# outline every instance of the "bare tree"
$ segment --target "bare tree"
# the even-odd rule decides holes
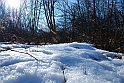
[[[50,30],[51,36],[54,41],[54,42],[58,43],[55,41],[55,38],[54,38],[56,34],[56,24],[55,24],[55,15],[54,14],[55,14],[55,11],[54,8],[55,8],[55,4],[57,0],[43,0],[44,12],[45,12],[45,17],[46,17],[47,24]],[[54,39],[53,38],[54,38]]]

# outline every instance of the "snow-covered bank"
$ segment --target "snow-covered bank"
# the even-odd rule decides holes
[[[116,54],[116,53],[106,51],[94,48],[92,44],[74,42],[74,43],[54,44],[55,45],[31,46],[27,46],[22,44],[20,45],[13,44],[8,44],[6,45],[2,43],[0,45],[1,49],[5,48],[6,47],[12,48],[14,50],[1,51],[0,54],[0,83],[124,83],[124,58],[120,59],[112,58],[117,55]],[[33,57],[29,56],[32,55]],[[36,59],[32,58],[35,57]]]

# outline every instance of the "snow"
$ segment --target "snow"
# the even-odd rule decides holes
[[[124,83],[124,60],[122,55],[122,59],[112,58],[117,55],[117,53],[105,51],[106,50],[101,50],[94,47],[93,48],[93,44],[75,42],[71,43],[56,44],[50,45],[34,45],[14,44],[5,44],[1,42],[0,45],[0,51],[1,49],[0,56],[0,83]],[[11,49],[6,49],[9,48]]]

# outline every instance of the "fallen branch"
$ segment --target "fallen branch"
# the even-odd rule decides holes
[[[11,51],[14,51],[19,53],[28,54],[29,55],[33,58],[38,61],[38,59],[32,55],[26,52],[26,53],[25,52],[21,52],[16,50],[11,49]]]

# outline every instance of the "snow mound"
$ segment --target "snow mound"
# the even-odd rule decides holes
[[[7,45],[9,44],[0,43],[0,47],[3,48],[10,47],[13,49],[2,51],[0,53],[0,83],[124,83],[124,61],[123,57],[121,60],[112,57],[116,56],[116,53],[98,49],[94,48],[92,44],[73,42],[75,43],[70,43],[58,44],[37,46],[33,45],[31,45],[33,46],[20,44],[21,45],[11,44]]]
[[[86,49],[91,50],[95,50],[95,47],[94,49],[93,44],[83,43],[79,43],[75,42],[71,44],[68,46],[73,47],[79,49]]]

